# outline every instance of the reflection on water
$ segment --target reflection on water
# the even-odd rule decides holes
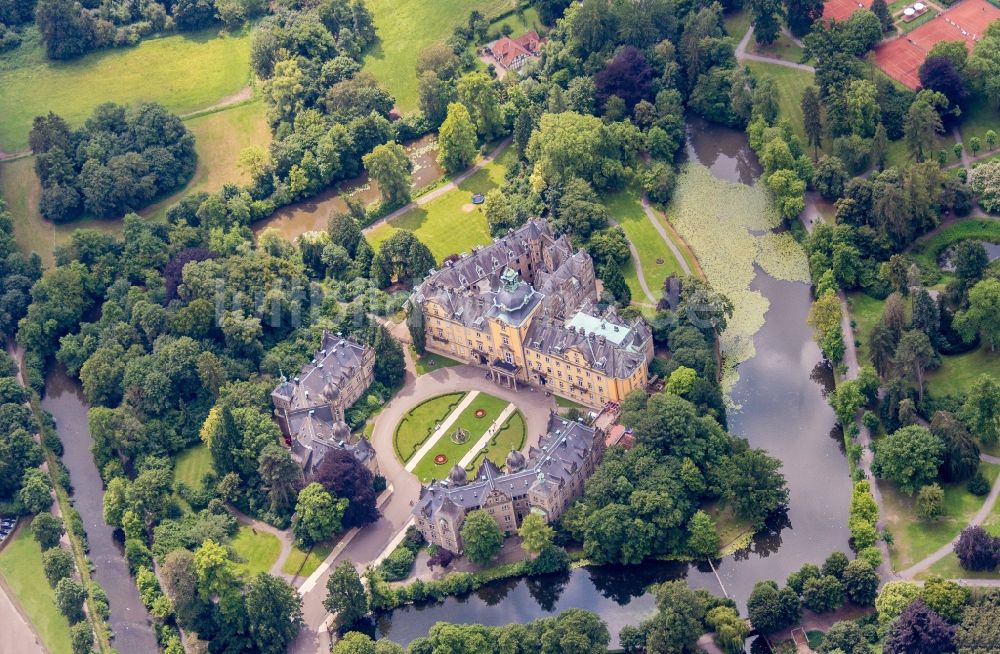
[[[780,459],[790,492],[789,507],[768,519],[765,530],[745,549],[717,563],[718,578],[708,565],[651,561],[638,566],[581,567],[565,575],[493,583],[465,598],[450,598],[441,603],[401,608],[378,617],[377,628],[381,634],[404,644],[425,633],[437,621],[494,625],[529,621],[575,607],[597,612],[608,624],[614,646],[621,626],[640,622],[654,611],[656,601],[646,590],[652,584],[682,577],[693,587],[733,597],[742,608],[756,582],[767,578],[782,581],[805,562],[821,562],[831,551],[848,549],[847,512],[851,487],[841,436],[825,396],[833,389],[832,369],[824,362],[806,321],[812,297],[809,284],[776,280],[759,269],[751,287],[766,297],[770,304],[763,328],[754,335],[756,355],[740,366],[740,378],[732,393],[741,410],[728,416],[731,431]],[[688,124],[688,152],[720,178],[752,185],[760,174],[759,165],[742,132],[713,126],[693,117]]]
[[[955,272],[955,266],[951,259],[953,253],[954,247],[949,247],[940,254],[938,261],[940,267],[947,272]],[[981,241],[986,252],[989,263],[1000,258],[1000,244]]]
[[[325,230],[331,212],[347,212],[347,207],[340,195],[346,195],[356,199],[366,205],[372,203],[380,197],[378,185],[368,180],[367,173],[356,178],[344,181],[308,199],[283,207],[264,220],[254,225],[255,234],[269,228],[277,229],[284,238],[293,240],[305,232]],[[441,177],[444,171],[436,161],[438,150],[435,136],[431,134],[404,144],[413,166],[412,177],[412,188],[421,188]]]
[[[701,117],[690,115],[687,121],[686,133],[687,137],[687,157],[706,165],[717,178],[745,184],[753,184],[763,171],[753,151],[749,148],[744,132],[734,129],[709,123]]]
[[[68,377],[61,366],[49,373],[46,379],[46,394],[41,406],[55,417],[59,436],[64,446],[63,462],[69,471],[73,487],[73,503],[80,515],[87,534],[90,558],[94,565],[94,578],[108,594],[110,610],[109,623],[115,635],[113,646],[123,654],[146,654],[159,651],[151,627],[150,620],[126,565],[120,546],[114,538],[113,531],[103,520],[103,485],[91,452],[92,440],[89,433],[86,406],[80,386]]]

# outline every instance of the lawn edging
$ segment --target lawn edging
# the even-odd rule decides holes
[[[430,402],[444,397],[455,396],[455,401],[449,404],[443,415],[435,423],[439,423],[445,419],[455,408],[465,396],[467,392],[462,391],[458,392],[441,394],[424,400],[408,410],[406,414],[395,427],[393,435],[393,447],[397,456],[403,463],[407,463],[410,457],[412,457],[426,441],[435,431],[434,426],[430,427],[423,439],[415,443],[413,449],[406,458],[403,456],[398,445],[398,438],[399,430],[407,421],[413,412],[422,406]]]

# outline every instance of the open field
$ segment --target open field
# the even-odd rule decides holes
[[[260,573],[269,571],[280,555],[281,545],[279,539],[273,534],[265,532],[256,532],[250,527],[245,525],[240,527],[236,536],[229,544],[237,554],[244,562],[235,564],[236,570],[240,573],[249,576],[255,576]]]
[[[887,527],[893,536],[894,542],[890,547],[893,569],[902,570],[916,563],[950,541],[967,525],[969,520],[982,505],[985,498],[974,496],[966,490],[966,483],[950,484],[941,484],[945,495],[943,516],[932,522],[921,521],[916,515],[915,508],[916,495],[908,496],[898,492],[892,483],[882,481],[881,485],[884,501],[884,517]],[[991,482],[995,482],[1000,471],[1000,465],[981,463],[980,470]]]
[[[523,416],[519,411],[510,416],[484,450],[480,452],[466,468],[471,474],[475,474],[483,460],[487,458],[502,468],[505,464],[507,455],[514,450],[519,450],[525,445],[526,428]]]
[[[420,207],[416,207],[390,223],[382,223],[365,236],[375,249],[398,230],[411,231],[425,244],[429,247],[436,260],[440,261],[449,255],[470,251],[472,247],[489,243],[491,239],[487,222],[480,205],[471,205],[471,196],[476,193],[485,193],[501,185],[509,163],[516,155],[509,147],[496,159],[460,184],[457,188]]]
[[[757,79],[773,78],[778,94],[779,109],[781,117],[790,120],[795,133],[801,140],[804,147],[806,143],[801,106],[802,91],[807,87],[814,84],[814,74],[807,71],[780,65],[747,60],[746,64]]]
[[[271,134],[264,118],[263,102],[255,101],[186,120],[186,124],[195,137],[198,160],[196,171],[186,186],[167,197],[141,211],[142,215],[155,219],[163,219],[167,209],[184,195],[198,191],[216,191],[227,183],[239,183],[247,181],[237,165],[239,153],[245,147],[255,144],[269,146]],[[121,220],[82,219],[58,225],[44,219],[37,210],[41,189],[33,168],[34,158],[28,157],[0,164],[0,196],[4,197],[15,222],[15,237],[19,247],[26,252],[38,252],[46,265],[52,265],[54,248],[69,241],[73,231],[80,228],[93,228],[112,233],[121,233]]]
[[[238,166],[240,152],[248,146],[258,145],[266,149],[271,143],[271,132],[265,118],[263,101],[257,100],[220,111],[191,118],[185,122],[195,137],[198,160],[196,171],[186,186],[171,195],[141,211],[142,215],[158,219],[165,218],[166,210],[186,195],[196,192],[213,192],[219,190],[227,183],[246,184],[251,180]]]
[[[159,101],[172,111],[183,114],[205,109],[243,88],[249,81],[250,29],[231,36],[212,29],[193,33],[145,40],[136,47],[102,50],[68,62],[55,62],[46,59],[36,32],[20,47],[0,57],[0,117],[0,150],[14,151],[26,148],[32,119],[53,110],[76,127],[99,104],[109,101],[124,103],[146,100]]]
[[[453,467],[471,450],[508,404],[506,400],[484,393],[479,393],[457,418],[436,444],[416,465],[412,471],[424,484],[432,480],[445,478]],[[465,442],[457,443],[450,438],[459,429],[464,429],[468,436]],[[441,453],[447,457],[447,461],[441,465],[435,463],[434,458]],[[475,412],[481,409],[485,411],[485,415],[477,419]]]
[[[14,599],[28,617],[34,628],[51,654],[70,654],[72,650],[68,620],[57,610],[53,591],[46,581],[42,565],[41,548],[30,534],[30,530],[26,524],[20,526],[17,533],[0,553],[0,575]]]
[[[443,42],[452,34],[455,27],[466,22],[471,11],[477,10],[487,18],[495,17],[516,7],[514,0],[453,0],[449,2],[428,2],[421,0],[369,0],[367,5],[373,14],[379,40],[366,56],[364,69],[374,75],[395,97],[397,106],[405,113],[418,108],[417,84],[415,66],[418,54],[434,42]]]
[[[683,271],[679,263],[642,209],[639,192],[633,185],[625,189],[605,196],[603,200],[608,210],[625,232],[627,236],[638,252],[646,283],[656,298],[666,278],[672,273],[683,277]],[[634,302],[649,302],[638,283],[634,266],[630,266],[626,277]]]
[[[195,489],[200,489],[205,475],[214,470],[214,464],[208,447],[204,444],[198,444],[179,453],[176,458],[174,473],[175,481],[182,482]]]
[[[39,182],[34,171],[34,157],[29,157],[11,161],[0,163],[0,194],[6,202],[15,226],[15,240],[21,250],[27,253],[37,252],[46,266],[51,266],[54,260],[53,253],[55,247],[68,242],[74,229],[88,228],[116,234],[121,233],[121,220],[80,219],[69,223],[58,225],[43,219],[38,212],[38,203],[41,191]]]
[[[435,426],[444,420],[459,403],[465,394],[461,392],[434,397],[411,409],[396,428],[394,436],[394,448],[399,459],[404,462],[408,461],[432,433]]]
[[[502,36],[502,30],[505,25],[509,25],[511,29],[510,38],[516,38],[526,33],[531,30],[534,30],[540,34],[545,28],[540,19],[537,10],[533,7],[529,7],[521,11],[510,15],[491,23],[488,38],[490,40],[494,40]]]

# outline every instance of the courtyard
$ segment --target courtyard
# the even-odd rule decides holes
[[[514,403],[485,392],[474,390],[468,392],[448,393],[429,398],[410,409],[402,418],[396,427],[393,438],[393,449],[406,468],[423,483],[446,478],[456,464],[464,468],[471,474],[483,459],[487,458],[502,466],[508,452],[524,447],[526,436],[525,418]]]

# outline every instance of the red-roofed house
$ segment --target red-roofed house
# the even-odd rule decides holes
[[[503,69],[519,70],[527,60],[538,57],[540,45],[543,41],[536,31],[532,30],[515,39],[503,37],[487,45],[485,49]]]

